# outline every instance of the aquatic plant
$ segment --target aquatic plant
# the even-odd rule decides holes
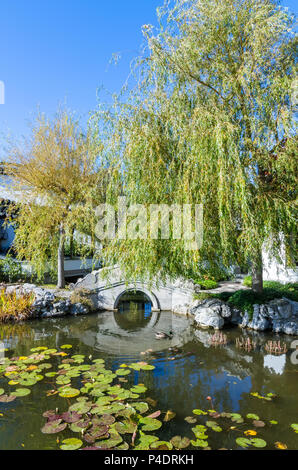
[[[7,293],[4,288],[0,292],[0,322],[20,321],[24,320],[29,317],[32,310],[32,306],[36,295],[32,294],[21,293],[19,296],[16,292]]]
[[[281,354],[285,354],[288,350],[286,343],[281,344],[281,342],[279,341],[267,341],[265,345],[265,350],[269,353],[274,355],[274,354],[278,355]]]
[[[226,335],[221,332],[216,332],[210,339],[210,341],[209,341],[212,346],[226,345],[228,341],[227,340],[227,335]]]
[[[242,337],[238,337],[235,341],[236,347],[240,349],[243,349],[248,352],[255,349],[256,347],[256,343],[249,338]]]
[[[205,397],[211,408],[205,410],[197,408],[192,411],[195,417],[187,416],[184,421],[190,424],[189,434],[182,436],[176,435],[164,441],[160,433],[169,421],[176,419],[176,413],[171,410],[163,411],[156,408],[157,402],[146,395],[147,387],[139,381],[156,367],[143,361],[118,365],[118,369],[112,370],[107,368],[103,359],[99,358],[86,357],[82,354],[72,354],[70,344],[63,344],[59,349],[40,346],[32,348],[27,356],[5,357],[0,367],[1,387],[6,378],[10,392],[6,392],[4,388],[0,388],[0,403],[5,404],[21,399],[26,400],[32,389],[42,381],[48,381],[49,386],[45,393],[47,397],[56,396],[60,402],[41,414],[46,419],[40,431],[46,435],[58,435],[56,442],[60,450],[111,450],[136,450],[211,449],[210,443],[214,442],[214,436],[228,436],[234,431],[238,433],[235,437],[235,446],[243,448],[263,448],[268,445],[261,433],[277,421],[270,420],[267,425],[258,415],[252,412],[243,417],[240,413],[219,412],[215,409],[212,396]],[[264,396],[252,391],[251,396],[271,401],[275,396],[272,392]],[[270,446],[278,449],[285,448],[286,444],[274,442]],[[124,372],[128,378],[127,385],[122,385],[121,379]],[[291,424],[293,430],[298,433],[298,424]]]

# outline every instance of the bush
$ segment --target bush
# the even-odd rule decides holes
[[[80,303],[86,307],[91,310],[94,310],[94,305],[90,297],[91,292],[87,289],[82,288],[82,289],[75,290],[71,295],[70,300],[73,304]]]
[[[194,281],[196,285],[197,284],[200,285],[203,290],[209,290],[214,289],[218,287],[218,283],[216,281],[209,279],[199,279]]]
[[[200,300],[202,301],[207,299],[212,298],[212,294],[205,292],[200,292],[195,294],[194,295],[194,300]]]
[[[253,276],[250,275],[246,276],[243,280],[242,284],[247,287],[252,287],[252,277]]]
[[[25,320],[30,314],[32,310],[32,305],[35,298],[34,294],[27,294],[17,295],[16,292],[11,293],[7,294],[3,288],[0,292],[0,322],[19,321]]]
[[[251,290],[239,290],[233,293],[225,292],[218,294],[211,295],[220,299],[227,302],[237,308],[243,312],[247,311],[250,317],[252,317],[254,304],[263,304],[275,299],[285,297],[291,300],[298,301],[298,283],[290,283],[283,285],[277,282],[269,281],[264,281],[264,288],[262,293],[258,294]]]
[[[3,282],[9,282],[13,283],[23,279],[24,277],[22,270],[22,266],[21,263],[14,259],[11,255],[7,255],[5,258],[0,260],[0,280]]]

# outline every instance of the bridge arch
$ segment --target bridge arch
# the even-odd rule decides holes
[[[116,298],[114,302],[114,310],[117,310],[120,301],[123,296],[128,293],[138,292],[142,293],[148,298],[152,305],[152,312],[156,311],[160,311],[160,307],[159,302],[156,296],[144,286],[137,286],[129,287],[124,284],[121,289]]]

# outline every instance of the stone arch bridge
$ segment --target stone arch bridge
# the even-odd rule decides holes
[[[122,296],[128,292],[133,291],[141,292],[145,294],[151,302],[152,306],[152,311],[172,311],[177,313],[186,314],[191,303],[193,302],[194,288],[192,281],[186,281],[179,279],[173,283],[169,282],[161,285],[154,282],[150,284],[142,281],[127,282],[117,266],[112,268],[104,268],[93,272],[77,282],[74,287],[75,290],[82,289],[87,289],[92,291],[94,304],[100,310],[117,310],[118,304]]]

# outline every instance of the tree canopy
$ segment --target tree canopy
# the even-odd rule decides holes
[[[21,195],[18,202],[18,218],[12,222],[16,225],[16,235],[14,244],[19,258],[28,260],[34,267],[37,274],[40,278],[48,268],[57,272],[58,261],[58,287],[64,287],[64,246],[66,238],[72,236],[74,230],[94,236],[95,219],[94,208],[104,198],[106,181],[108,176],[107,171],[99,160],[101,147],[91,131],[84,133],[74,115],[68,111],[60,109],[52,121],[42,114],[38,114],[32,128],[32,137],[21,145],[14,144],[10,149],[10,159],[6,166],[7,172],[11,179],[10,185],[16,193]]]
[[[204,242],[201,249],[192,251],[185,249],[185,240],[111,240],[103,251],[107,264],[118,263],[129,277],[164,275],[190,275],[206,268],[215,272],[220,263],[226,266],[251,260],[257,271],[261,270],[261,252],[263,245],[270,242],[271,254],[278,255],[283,236],[290,247],[296,231],[297,173],[295,114],[295,84],[297,80],[297,39],[293,30],[294,18],[274,0],[179,0],[166,2],[158,11],[159,29],[146,24],[143,28],[146,45],[144,54],[138,61],[134,71],[138,84],[125,99],[118,98],[105,117],[111,129],[108,144],[118,158],[118,171],[122,168],[123,190],[129,203],[150,204],[204,204]],[[114,191],[109,200],[114,201]],[[94,119],[102,118],[101,112]]]

